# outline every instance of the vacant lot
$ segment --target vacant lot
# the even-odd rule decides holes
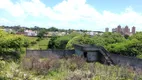
[[[32,49],[39,49],[37,50],[41,49],[44,50],[48,49],[47,45],[48,47],[49,38],[38,39],[37,37],[27,37],[29,40],[31,44],[29,48]]]

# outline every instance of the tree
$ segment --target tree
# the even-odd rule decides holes
[[[57,38],[55,41],[55,45],[57,49],[65,49],[66,45],[71,38],[72,40],[72,37],[67,35],[66,36],[62,36]]]
[[[38,39],[39,37],[40,39],[44,37],[44,34],[47,32],[44,30],[40,30],[38,34],[37,35]]]
[[[126,40],[121,34],[117,33],[105,32],[107,33],[105,33],[101,35],[97,35],[93,37],[94,43],[94,44],[104,46],[106,46],[110,44],[122,42]]]
[[[52,28],[49,28],[46,30],[51,31],[58,31],[58,29],[54,27],[50,27]]]
[[[128,56],[134,56],[141,55],[142,49],[141,51],[142,44],[139,40],[135,39],[131,39],[133,40],[127,40],[123,42],[119,43],[111,44],[106,47],[107,49],[108,50],[112,53],[120,54]]]
[[[4,53],[5,54],[10,51],[21,51],[21,48],[26,46],[24,46],[25,42],[29,41],[23,36],[19,35],[15,35],[7,33],[3,31],[0,31],[0,53]]]
[[[65,49],[66,46],[69,40],[71,40],[73,37],[81,35],[81,34],[73,32],[73,33],[63,36],[58,37],[56,36],[54,37],[53,35],[52,37],[49,42],[49,43],[48,47],[54,49]]]
[[[24,32],[24,29],[22,28],[20,28],[18,32]]]
[[[92,39],[87,35],[80,35],[78,36],[77,36],[73,38],[67,43],[66,48],[67,49],[74,49],[73,46],[73,44],[93,44],[93,39]]]
[[[125,39],[128,39],[129,37],[130,36],[126,34],[125,36],[124,34]]]
[[[134,34],[130,37],[128,38],[131,39],[136,39],[142,42],[142,32],[138,32]]]
[[[55,42],[55,40],[59,37],[55,36],[52,36],[49,41],[48,48],[51,49],[56,49]]]

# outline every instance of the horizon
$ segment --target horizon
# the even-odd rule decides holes
[[[0,27],[12,27],[16,26],[28,28],[32,28],[36,27],[48,29],[53,27],[59,29],[63,30],[61,29],[66,30],[70,30],[68,29],[75,30],[85,30],[87,29],[75,29],[71,28],[67,29],[59,28],[52,26],[47,28],[45,27],[34,26],[30,27],[23,26],[19,25],[9,26],[4,25],[0,25]],[[105,28],[103,29],[105,30],[100,32],[107,32],[105,31],[106,29],[107,28],[109,29],[109,33],[110,32],[114,32],[111,30],[114,29],[119,28],[117,27],[120,26],[121,26],[121,30],[122,29],[124,28],[128,25],[124,26],[119,25],[118,26],[113,28],[111,28],[111,29],[107,27]],[[132,27],[128,27],[130,26],[127,27],[131,30],[129,31],[132,32]],[[86,30],[88,31],[97,31],[99,30]],[[139,32],[141,31],[137,31],[135,32]],[[133,26],[133,27],[137,28],[134,26]]]
[[[141,27],[142,23],[142,11],[141,13],[142,4],[141,6],[142,1],[136,0],[135,1],[131,0],[127,0],[123,1],[121,0],[117,1],[109,0],[105,1],[105,0],[100,1],[98,0],[57,0],[59,1],[53,0],[5,0],[0,2],[0,25],[10,26],[19,25],[27,27],[31,27],[38,26],[44,28],[49,28],[53,26],[59,29],[71,29],[80,30],[80,29],[84,30],[101,31],[105,31],[105,28],[108,27],[110,32],[112,31],[112,28],[116,28],[119,24],[121,27],[125,27],[127,25],[131,30],[131,27],[135,26],[136,27],[136,31],[142,31]]]

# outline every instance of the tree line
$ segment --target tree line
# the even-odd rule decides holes
[[[114,33],[108,32],[106,33],[105,33],[101,35],[97,35],[93,36],[93,37],[86,34],[73,33],[63,36],[55,36],[51,37],[50,42],[49,40],[48,48],[53,49],[74,49],[73,46],[73,44],[95,44],[100,46],[104,46],[110,53],[119,54],[121,55],[132,56],[140,58],[142,58],[142,48],[141,50],[142,44],[142,32],[138,32],[135,34],[131,36],[124,36],[118,33]]]

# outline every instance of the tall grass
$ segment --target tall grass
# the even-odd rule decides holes
[[[138,70],[133,70],[133,68],[129,67],[110,66],[99,64],[101,63],[88,63],[81,58],[76,56],[63,59],[61,59],[54,57],[54,54],[53,56],[45,59],[41,59],[35,56],[30,58],[24,58],[20,65],[18,63],[12,62],[0,61],[0,79],[3,80],[41,80],[142,80],[142,71],[137,69]]]

